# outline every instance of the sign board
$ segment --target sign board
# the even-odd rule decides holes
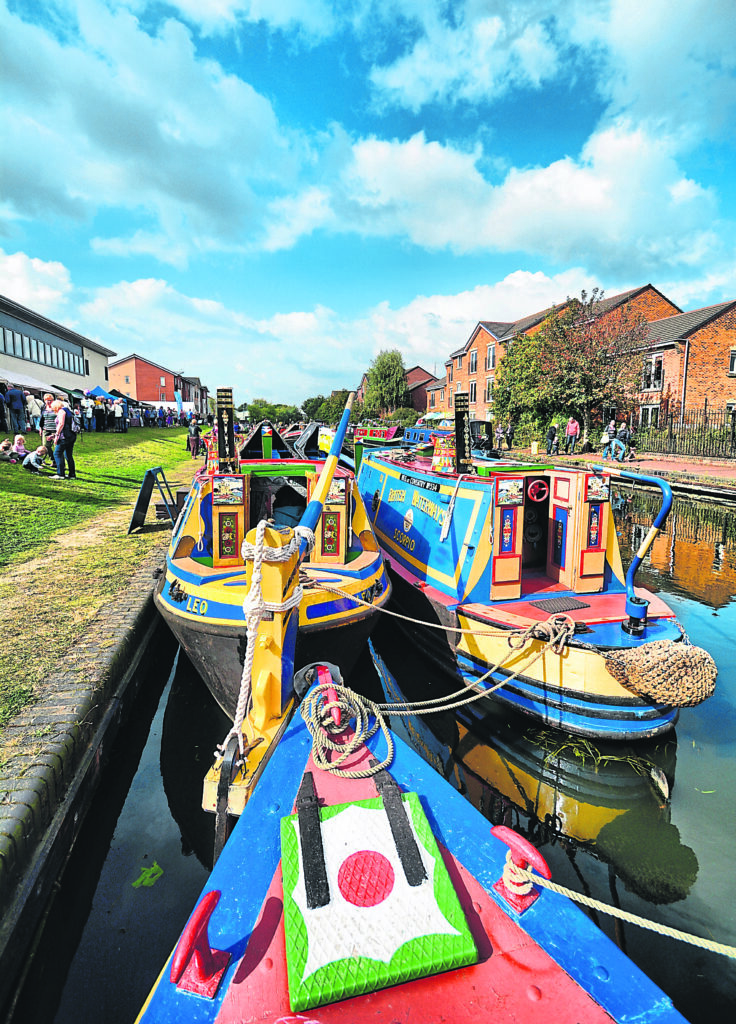
[[[220,473],[237,472],[239,463],[235,445],[234,429],[235,419],[232,388],[217,389],[217,417],[218,439],[218,468]]]
[[[161,467],[157,467],[146,471],[136,502],[128,530],[128,536],[134,529],[141,528],[144,524],[154,485],[157,485],[164,504],[167,508],[172,525],[175,521],[176,503]],[[162,488],[166,487],[166,495]]]
[[[471,455],[472,443],[470,428],[469,405],[469,397],[467,393],[458,393],[454,396],[455,418],[455,472],[460,473],[466,473],[472,464],[472,459]]]

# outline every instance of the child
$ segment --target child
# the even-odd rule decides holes
[[[32,473],[40,474],[42,468],[47,454],[46,447],[42,445],[36,448],[34,452],[27,454],[22,463],[22,468]]]
[[[0,461],[15,463],[19,461],[15,453],[12,449],[12,443],[8,437],[0,443]]]
[[[24,435],[18,433],[15,437],[11,450],[17,457],[17,461],[21,461],[30,453],[25,449],[24,439]]]

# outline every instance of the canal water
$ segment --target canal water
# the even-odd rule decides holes
[[[595,744],[533,725],[529,719],[499,709],[478,727],[448,714],[404,720],[402,727],[418,750],[495,824],[504,823],[529,837],[548,861],[555,882],[660,924],[736,947],[736,875],[733,867],[736,819],[736,514],[730,509],[678,501],[636,581],[664,594],[692,641],[710,651],[720,668],[716,694],[704,704],[683,711],[675,730],[662,739],[629,744]],[[133,1021],[205,884],[212,855],[213,819],[199,808],[202,778],[228,725],[184,655],[178,652],[169,674],[153,684],[115,750],[109,775],[61,880],[7,1024],[122,1024]],[[736,1002],[736,961],[594,911],[595,921],[669,996],[691,1024],[733,1019]],[[373,638],[387,684],[411,689],[429,668],[408,655],[390,619],[383,619]],[[646,492],[623,488],[614,495],[623,557],[628,562],[648,530],[658,500]],[[379,696],[379,678],[367,651],[350,683],[369,696]]]

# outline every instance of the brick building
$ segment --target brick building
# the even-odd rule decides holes
[[[569,303],[565,302],[511,322],[486,320],[479,321],[464,345],[452,353],[445,362],[446,376],[428,388],[427,411],[452,414],[454,397],[459,392],[468,392],[471,418],[482,420],[493,420],[493,394],[497,369],[509,344],[519,335],[532,335],[538,331],[548,316],[564,309]],[[607,316],[615,317],[627,309],[635,316],[640,314],[648,321],[659,320],[683,312],[652,285],[648,284],[600,301],[596,310]]]
[[[108,369],[111,386],[131,398],[156,405],[176,406],[176,392],[180,394],[183,403],[192,403],[196,412],[201,415],[206,415],[208,390],[197,377],[188,377],[179,372],[170,370],[134,353],[128,356],[110,363]]]
[[[427,407],[427,389],[436,382],[436,377],[418,365],[405,371],[406,384],[411,405],[417,412],[422,413]],[[356,391],[356,399],[365,403],[368,384],[368,372],[362,375],[360,383]]]
[[[708,408],[736,410],[736,300],[715,305],[654,320],[649,324],[642,380],[642,391],[636,396],[640,411],[640,423],[657,425],[664,410]]]

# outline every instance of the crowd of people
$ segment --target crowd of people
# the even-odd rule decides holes
[[[200,428],[206,423],[191,412],[161,406],[157,409],[146,406],[132,414],[125,399],[106,399],[87,394],[74,405],[49,393],[43,395],[43,401],[32,393],[15,386],[0,385],[0,435],[10,432],[15,436],[0,441],[0,462],[17,464],[30,473],[41,474],[49,467],[51,480],[76,480],[74,448],[77,438],[85,432],[127,432],[130,424],[161,427],[182,426],[190,428],[188,441],[193,453],[201,450]],[[27,434],[38,433],[40,444],[26,448]],[[211,427],[215,417],[211,415],[205,420]]]
[[[635,459],[635,447],[633,431],[624,418],[618,423],[612,418],[602,433],[599,444],[602,450],[602,457],[605,461],[610,458],[619,462]],[[551,456],[559,455],[563,443],[565,455],[573,455],[581,433],[580,425],[574,416],[570,416],[562,432],[556,422],[551,423],[546,433],[546,455]]]

